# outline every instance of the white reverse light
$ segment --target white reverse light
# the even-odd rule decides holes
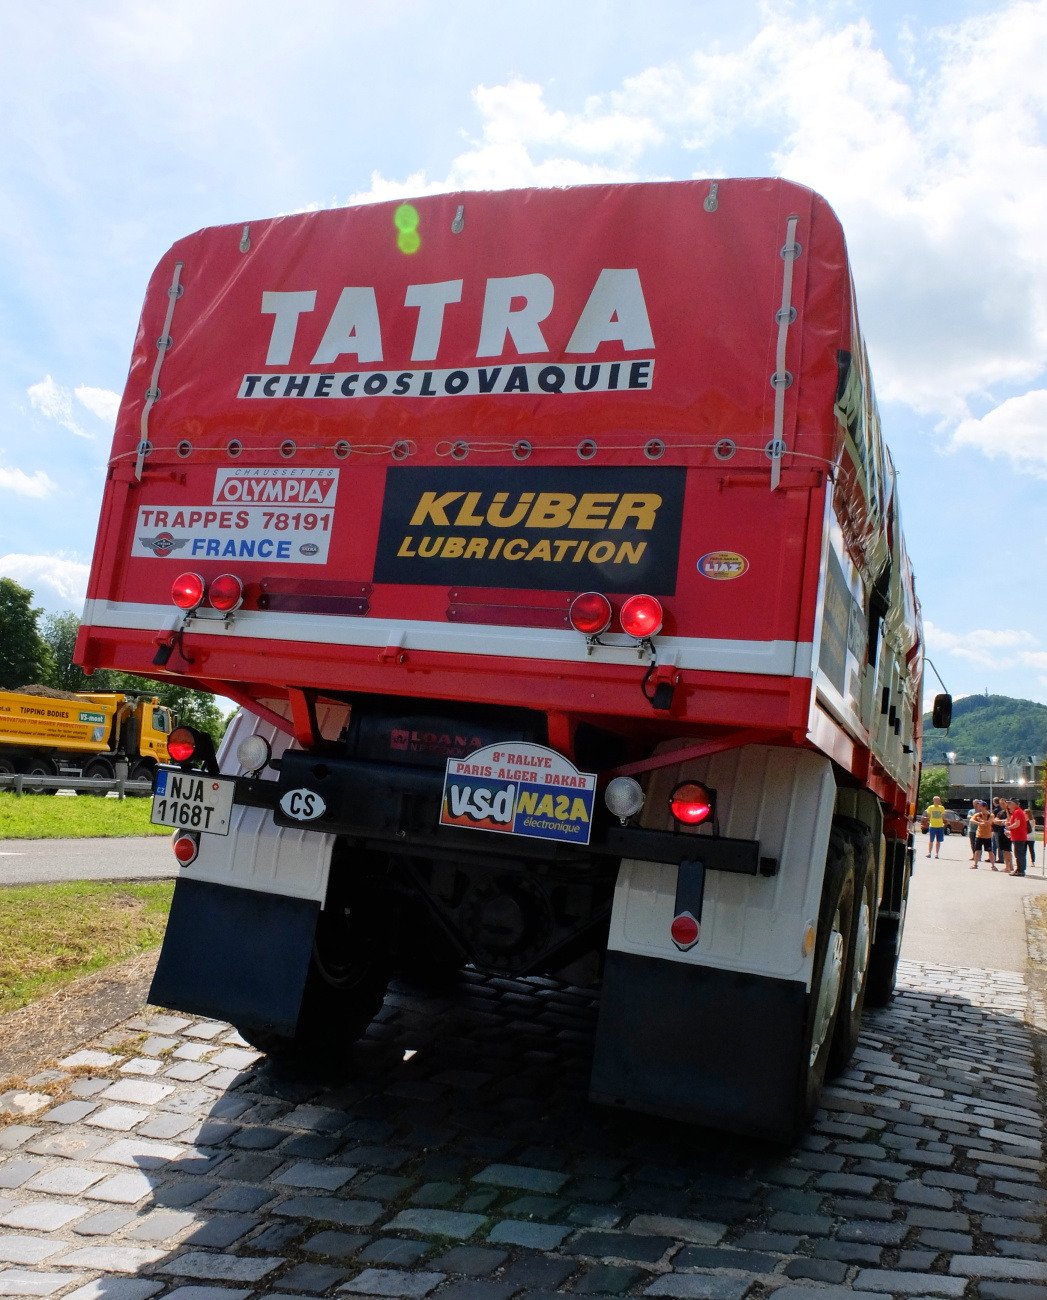
[[[269,743],[260,735],[254,734],[245,738],[237,744],[236,756],[242,770],[247,773],[256,774],[268,765],[272,753]]]
[[[637,814],[643,807],[645,800],[643,789],[637,781],[630,777],[621,776],[610,780],[604,792],[604,799],[608,810],[624,824],[627,819]]]

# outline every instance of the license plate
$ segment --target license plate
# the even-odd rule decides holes
[[[160,768],[155,777],[151,819],[152,823],[182,829],[227,835],[235,788],[235,781],[203,774]]]

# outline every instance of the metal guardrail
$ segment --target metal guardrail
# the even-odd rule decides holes
[[[132,781],[126,778],[90,778],[61,776],[49,777],[40,775],[0,773],[0,790],[12,790],[17,795],[40,793],[53,794],[61,790],[71,790],[81,793],[100,795],[115,792],[120,799],[130,796],[149,796],[152,790],[152,781]]]

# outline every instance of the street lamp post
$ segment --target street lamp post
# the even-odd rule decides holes
[[[989,761],[991,765],[990,769],[989,786],[989,807],[992,808],[993,796],[993,784],[995,767],[998,761],[998,756],[990,756]]]

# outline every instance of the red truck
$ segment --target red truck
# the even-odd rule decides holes
[[[804,1128],[825,1078],[851,1058],[864,1002],[884,1003],[893,991],[911,862],[907,831],[920,773],[921,624],[838,219],[816,193],[785,181],[748,179],[437,195],[206,229],[178,243],[160,262],[148,291],[114,439],[77,658],[86,668],[117,668],[216,692],[242,705],[216,756],[204,737],[179,729],[155,784],[153,820],[172,825],[180,872],[151,1000],[228,1021],[270,1054],[343,1053],[379,1009],[390,975],[445,976],[466,964],[501,975],[547,974],[602,986],[590,1092],[596,1101],[786,1140]]]

